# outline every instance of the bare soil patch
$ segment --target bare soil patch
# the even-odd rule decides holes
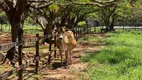
[[[6,44],[11,42],[11,34],[9,33],[0,32],[0,45]],[[29,33],[28,35],[24,35],[24,40],[30,39],[31,38],[35,38],[35,35],[30,34],[32,35],[30,35]]]

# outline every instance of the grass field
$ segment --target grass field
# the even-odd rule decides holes
[[[142,32],[138,31],[131,30],[129,31],[121,31],[113,32],[106,34],[111,37],[109,37],[103,40],[100,41],[103,41],[106,45],[106,47],[101,49],[102,50],[93,53],[89,53],[89,54],[81,58],[81,59],[83,62],[87,62],[90,64],[88,68],[88,72],[85,74],[88,76],[89,80],[141,80],[142,78]],[[96,39],[101,40],[97,38],[96,38]],[[94,39],[95,40],[95,36]]]
[[[23,29],[25,34],[30,34],[43,33],[43,32],[40,26],[30,25],[24,25]],[[2,32],[10,32],[11,30],[11,29],[10,25],[5,24],[1,25],[0,26],[0,31],[2,27]]]

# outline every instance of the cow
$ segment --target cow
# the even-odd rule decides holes
[[[57,47],[59,50],[61,58],[61,65],[63,65],[63,54],[65,54],[65,65],[68,65],[69,61],[71,61],[72,54],[71,51],[76,47],[77,43],[77,42],[74,36],[73,32],[64,26],[65,27],[56,27],[58,28],[54,30],[57,32],[56,39],[56,43]]]

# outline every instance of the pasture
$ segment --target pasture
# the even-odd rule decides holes
[[[137,80],[142,79],[142,74],[141,69],[142,69],[141,65],[142,61],[141,56],[142,58],[142,41],[141,43],[142,37],[142,32],[137,30],[117,30],[117,31],[104,34],[96,34],[94,33],[88,34],[78,39],[78,45],[73,51],[73,60],[71,65],[66,69],[57,64],[60,62],[59,59],[54,60],[51,65],[46,64],[45,63],[43,68],[39,73],[39,75],[36,75],[32,73],[28,73],[34,70],[32,66],[26,69],[25,70],[23,75],[27,75],[23,79],[29,80],[33,80],[37,79],[37,78],[41,80],[50,79],[64,79],[87,80],[85,79],[94,80],[120,80],[128,80],[133,79]],[[31,38],[35,36],[35,32],[41,33],[39,29],[34,29],[36,31],[31,34],[30,31],[32,30],[31,28],[27,29],[26,27],[24,35],[28,35],[30,34],[29,38]],[[0,73],[2,73],[11,69],[13,68],[8,65],[1,65],[0,68]],[[43,45],[45,46],[40,46],[40,55],[45,54],[48,52],[48,45]],[[32,54],[30,55],[33,56],[35,51],[35,47],[27,47],[22,50]],[[46,61],[48,57],[44,58],[46,59],[42,59],[40,63],[44,62],[44,63],[48,62]],[[13,77],[17,75],[16,74],[9,78],[10,79],[15,78]],[[43,66],[41,63],[40,66]],[[25,45],[28,46],[30,45]]]
[[[142,5],[141,7],[142,0],[31,0],[0,0],[0,80],[142,80],[142,58],[142,23]]]
[[[101,48],[99,51],[95,52],[88,53],[88,54],[80,59],[82,60],[80,61],[89,63],[88,72],[87,70],[86,76],[87,76],[89,80],[141,80],[142,78],[142,70],[141,72],[142,66],[142,40],[142,32],[140,31],[129,30],[125,31],[120,30],[120,31],[108,33],[106,35],[110,37],[108,37],[103,39],[103,41],[105,45],[105,47]]]

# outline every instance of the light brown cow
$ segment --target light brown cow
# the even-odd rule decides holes
[[[57,32],[56,43],[58,50],[59,48],[61,59],[61,64],[63,64],[63,54],[65,54],[65,62],[67,66],[68,64],[68,62],[71,61],[72,54],[71,51],[76,47],[77,43],[75,38],[73,32],[65,27],[60,27],[56,30]]]

